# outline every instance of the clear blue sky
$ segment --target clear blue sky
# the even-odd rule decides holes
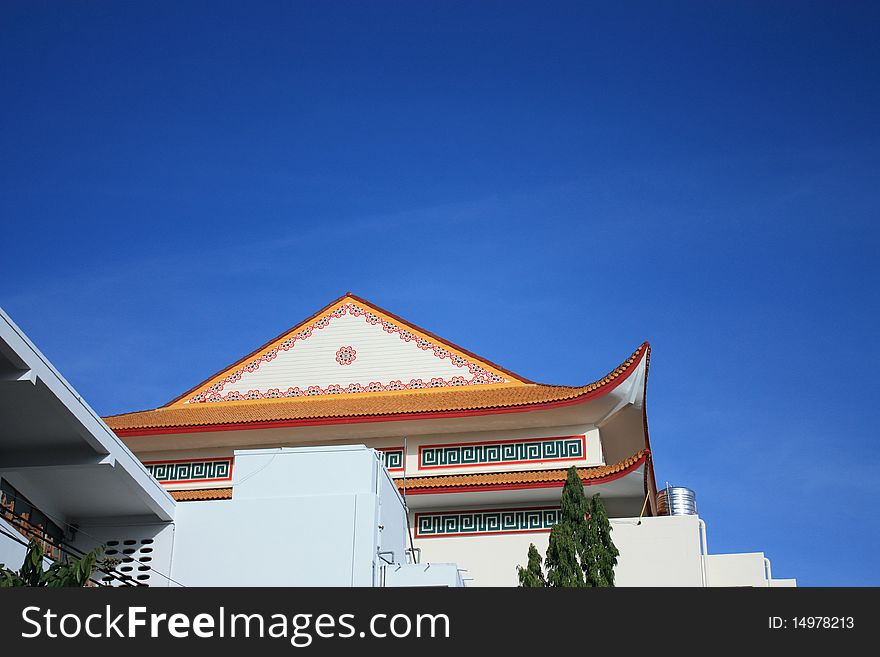
[[[616,366],[644,339],[654,345],[647,403],[658,480],[696,488],[712,552],[765,550],[776,574],[811,585],[880,585],[878,517],[878,202],[880,198],[880,7],[875,3],[649,3],[335,2],[6,2],[0,4],[0,303],[100,414],[157,407],[349,290],[536,381],[585,384]]]

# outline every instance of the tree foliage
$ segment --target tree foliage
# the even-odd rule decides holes
[[[62,562],[54,562],[49,566],[48,570],[44,569],[44,563],[45,553],[43,547],[38,542],[30,541],[24,561],[19,571],[13,571],[0,564],[0,588],[23,587],[47,587],[51,588],[72,587],[85,587],[97,567],[98,561],[102,548],[98,548],[78,558],[69,558]]]
[[[614,587],[614,569],[618,561],[619,551],[614,544],[611,537],[612,529],[605,509],[599,494],[595,494],[590,501],[590,508],[587,524],[588,530],[587,549],[582,564],[584,568],[586,585],[596,587]]]
[[[542,569],[542,558],[534,544],[530,544],[528,552],[528,564],[526,568],[517,565],[520,587],[545,587],[547,584]]]
[[[569,469],[567,479],[562,491],[560,517],[559,521],[551,530],[545,562],[547,570],[547,582],[550,587],[585,587],[584,570],[581,564],[587,561],[588,541],[589,534],[586,519],[589,512],[589,504],[584,493],[584,488],[575,466]]]
[[[584,488],[575,466],[569,469],[566,482],[563,488],[559,521],[551,530],[545,561],[546,577],[541,569],[541,557],[532,543],[529,548],[527,568],[517,567],[521,587],[614,587],[614,571],[619,553],[611,538],[611,526],[599,493],[588,499],[584,493]]]

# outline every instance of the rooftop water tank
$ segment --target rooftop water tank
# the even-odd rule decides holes
[[[694,491],[688,488],[668,486],[660,491],[657,498],[658,510],[658,514],[667,516],[690,515],[697,515],[696,495]]]

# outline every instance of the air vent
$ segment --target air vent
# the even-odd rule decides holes
[[[104,552],[106,556],[114,558],[119,562],[112,573],[98,573],[97,579],[103,584],[109,586],[149,586],[155,572],[151,566],[154,539],[150,538],[141,539],[128,538],[110,540],[105,543],[107,547]],[[123,549],[118,548],[122,545],[127,546]]]
[[[146,523],[142,525],[116,525],[82,526],[75,540],[74,547],[86,553],[99,545],[104,546],[104,558],[113,562],[113,567],[106,572],[99,570],[94,574],[94,580],[101,585],[117,587],[137,586],[165,587],[170,585],[172,548],[174,539],[174,525],[170,523]]]

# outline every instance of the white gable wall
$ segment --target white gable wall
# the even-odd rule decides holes
[[[253,372],[244,372],[238,381],[226,383],[220,395],[225,395],[233,391],[245,394],[252,390],[265,391],[277,388],[282,394],[289,388],[299,387],[304,392],[312,385],[325,389],[332,385],[346,387],[353,382],[365,387],[374,381],[387,385],[395,379],[407,384],[414,379],[421,379],[428,385],[432,378],[442,378],[447,384],[455,377],[462,377],[469,382],[474,376],[466,367],[458,367],[448,358],[440,358],[430,349],[424,350],[413,341],[407,342],[396,333],[387,333],[380,324],[370,324],[361,317],[344,315],[333,319],[327,327],[315,331],[309,338],[297,341],[288,351],[280,351],[272,361],[264,362]],[[347,365],[341,365],[337,360],[337,353],[341,347],[352,347],[356,353],[354,361]]]

